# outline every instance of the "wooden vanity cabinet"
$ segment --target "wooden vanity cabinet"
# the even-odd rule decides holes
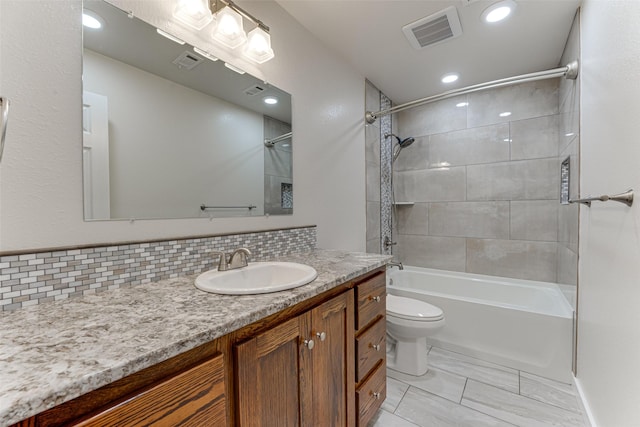
[[[364,427],[369,423],[382,404],[386,397],[386,277],[384,272],[380,272],[358,283],[355,287],[356,303],[355,359],[356,373],[355,379],[357,420],[356,426]]]
[[[20,427],[53,426],[236,426],[365,426],[376,413],[386,394],[385,337],[385,272],[382,268],[338,286],[205,344],[36,415],[15,425]]]
[[[350,426],[354,417],[352,378],[353,368],[351,361],[353,341],[353,291],[347,291],[318,306],[235,347],[237,364],[238,426]]]

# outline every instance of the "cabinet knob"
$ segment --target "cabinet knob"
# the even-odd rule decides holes
[[[372,344],[371,342],[370,347],[372,348],[376,351],[379,351],[380,349],[380,345],[378,344]]]
[[[317,332],[316,335],[320,340],[321,341],[325,341],[326,337],[326,333],[324,332]]]
[[[374,296],[376,297],[371,297],[371,301],[372,300],[375,302],[379,302],[381,301],[381,297],[379,296]]]
[[[379,392],[372,392],[372,396],[377,400],[381,398],[379,397],[381,397]]]
[[[304,340],[304,345],[310,350],[312,350],[314,348],[315,344],[313,340],[311,339],[307,340]]]

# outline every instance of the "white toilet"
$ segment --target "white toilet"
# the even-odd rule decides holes
[[[445,325],[444,314],[440,308],[420,300],[392,295],[386,296],[387,333],[392,339],[393,346],[389,346],[390,350],[387,354],[387,366],[394,370],[411,375],[419,376],[427,373],[427,349],[426,338]]]

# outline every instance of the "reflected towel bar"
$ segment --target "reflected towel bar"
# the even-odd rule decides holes
[[[203,204],[199,208],[203,211],[207,209],[247,209],[251,210],[256,208],[258,207],[254,205],[244,206],[207,206]]]
[[[9,110],[9,100],[4,97],[0,97],[0,162],[1,162],[4,149],[5,140],[6,134],[6,130],[8,118]]]
[[[597,197],[590,197],[579,199],[575,199],[569,200],[569,203],[581,203],[591,207],[591,201],[604,201],[602,202],[610,201],[615,201],[626,204],[628,206],[632,206],[633,202],[633,189],[629,189],[629,190],[623,193],[618,194],[610,196],[604,195]]]

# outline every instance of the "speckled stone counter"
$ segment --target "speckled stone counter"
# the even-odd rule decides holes
[[[260,295],[230,296],[202,292],[194,286],[195,275],[104,292],[100,294],[51,303],[0,314],[0,426],[6,426],[31,416],[217,338],[384,265],[391,257],[380,255],[319,250],[311,252],[287,256],[277,260],[303,263],[313,266],[318,272],[318,278],[310,284],[292,290]]]

